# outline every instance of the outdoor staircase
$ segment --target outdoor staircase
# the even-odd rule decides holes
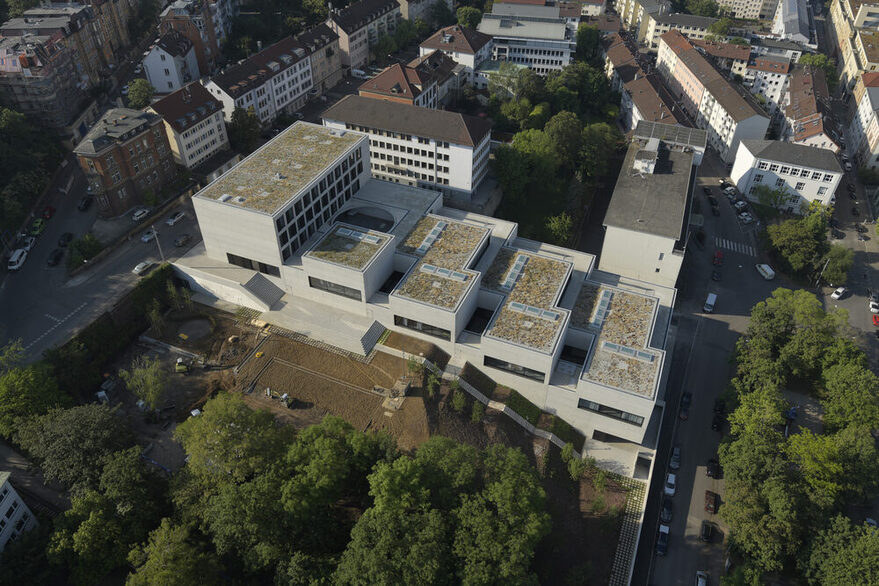
[[[255,273],[251,279],[242,285],[244,289],[252,295],[256,300],[265,305],[265,310],[269,309],[283,297],[284,291],[275,285],[260,273]]]

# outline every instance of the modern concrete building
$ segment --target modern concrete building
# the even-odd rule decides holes
[[[200,76],[197,58],[193,45],[190,40],[177,32],[173,31],[162,36],[150,47],[143,60],[143,67],[146,78],[158,94],[167,94],[177,90],[194,80],[198,80]]]
[[[651,15],[647,25],[644,42],[653,53],[658,49],[660,37],[671,30],[677,30],[690,40],[704,40],[705,36],[709,34],[708,28],[719,19],[680,13],[662,14]]]
[[[855,154],[855,159],[858,165],[874,169],[879,168],[879,117],[879,72],[871,73],[862,74],[854,88],[853,95],[855,106],[855,113],[849,125],[849,138]]]
[[[215,98],[198,82],[193,82],[181,89],[151,104],[148,110],[162,117],[167,138],[176,163],[190,170],[198,167],[219,153],[229,150],[229,142],[221,102]]]
[[[742,140],[730,176],[740,192],[752,201],[774,206],[788,213],[803,213],[814,200],[826,206],[832,205],[843,173],[835,154],[829,150],[778,141],[756,140]],[[761,197],[759,186],[764,186],[778,195],[769,198]]]
[[[877,70],[879,66],[879,9],[879,3],[867,0],[833,0],[830,11],[831,26],[824,27],[838,49],[838,60],[841,66],[839,80],[846,91],[851,91],[861,74]]]
[[[478,87],[483,87],[488,83],[485,78],[476,74],[481,64],[491,59],[492,53],[492,37],[476,30],[458,25],[453,25],[440,29],[419,45],[419,56],[426,56],[435,51],[441,51],[455,62],[464,67],[462,82]]]
[[[272,124],[280,113],[292,114],[306,103],[313,85],[310,63],[305,49],[293,37],[287,37],[214,77],[204,85],[208,91],[222,103],[226,121],[230,121],[235,108],[252,109],[263,127]]]
[[[118,216],[143,201],[143,195],[150,192],[155,194],[176,177],[176,169],[160,115],[124,108],[114,108],[106,112],[73,151],[92,191],[96,196],[98,211],[102,217]]]
[[[384,35],[394,35],[398,22],[402,19],[400,6],[396,0],[361,0],[350,5],[343,10],[330,11],[326,24],[339,36],[339,46],[342,53],[342,65],[348,68],[361,68],[370,61],[369,49]]]
[[[3,470],[0,474],[0,520],[0,553],[4,550],[9,543],[19,537],[22,533],[35,528],[38,524],[36,518],[12,485],[10,481],[11,473]]]
[[[666,124],[641,121],[636,128],[604,219],[605,235],[599,267],[603,271],[673,287],[680,272],[687,246],[696,169],[701,162],[707,139],[705,131]]]
[[[785,121],[782,136],[785,141],[812,147],[828,149],[835,153],[840,151],[838,141],[831,133],[835,123],[833,119],[830,95],[827,88],[824,71],[820,68],[800,67],[794,69],[784,103]]]
[[[674,289],[596,270],[590,254],[519,238],[514,223],[443,207],[439,192],[370,179],[368,135],[298,122],[192,198],[204,240],[174,264],[179,276],[204,302],[219,299],[261,311],[259,319],[351,352],[367,355],[386,328],[431,342],[449,354],[454,365],[472,364],[500,383],[514,388],[542,409],[555,413],[590,438],[640,444],[659,423],[667,371],[664,367],[675,295]],[[629,453],[633,466],[639,455],[636,448]]]
[[[576,50],[576,28],[572,29],[566,22],[558,6],[534,6],[514,4],[493,4],[492,14],[484,14],[478,27],[478,31],[493,38],[492,59],[500,61],[506,61],[527,66],[543,76],[550,71],[560,69],[570,63]]]
[[[770,119],[749,93],[739,91],[734,85],[718,72],[692,44],[677,31],[673,30],[663,35],[660,40],[656,68],[663,78],[672,94],[678,97],[686,114],[695,121],[697,127],[708,130],[708,145],[715,149],[723,160],[730,163],[734,160],[741,139],[764,139]]]
[[[312,94],[319,97],[342,81],[343,76],[341,51],[339,45],[339,37],[327,25],[322,23],[297,36],[296,40],[305,50],[309,57],[312,77]]]
[[[370,135],[369,143],[372,175],[379,179],[427,188],[442,192],[447,197],[457,197],[469,200],[485,177],[488,169],[491,124],[486,120],[443,110],[434,110],[353,96],[347,96],[323,113],[324,126],[340,130],[356,130]]]

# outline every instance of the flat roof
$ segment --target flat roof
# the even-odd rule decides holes
[[[705,149],[707,142],[707,132],[703,130],[675,125],[641,120],[638,123],[632,136],[643,139],[658,138],[664,142],[673,144],[690,146]]]
[[[611,226],[680,240],[689,203],[691,178],[693,173],[694,152],[684,152],[682,147],[660,142],[655,170],[652,174],[640,173],[634,167],[636,156],[647,146],[648,140],[635,138],[629,147],[603,222],[605,226]]]
[[[229,171],[200,191],[194,197],[211,200],[222,201],[226,204],[272,215],[293,199],[326,169],[361,141],[365,139],[365,135],[350,131],[341,131],[299,121],[289,127],[268,143],[250,155]]]
[[[567,27],[563,20],[534,17],[510,16],[505,16],[493,14],[484,14],[478,26],[478,31],[495,37],[503,37],[537,39],[557,41],[563,41],[568,39]]]
[[[361,227],[340,223],[336,223],[329,232],[312,247],[305,255],[309,257],[359,270],[365,269],[391,239],[389,235],[378,231],[366,230]]]
[[[568,315],[567,311],[558,307],[562,290],[572,270],[572,263],[558,258],[553,258],[520,248],[505,246],[497,254],[483,277],[482,287],[506,296],[485,333],[492,337],[547,353],[553,349]]]
[[[472,286],[478,273],[467,268],[490,235],[490,230],[486,227],[469,224],[433,214],[429,214],[422,217],[398,247],[398,251],[410,254],[419,258],[392,294],[449,310],[455,309]]]

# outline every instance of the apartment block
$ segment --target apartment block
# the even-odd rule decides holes
[[[833,0],[830,11],[830,19],[832,26],[825,27],[828,34],[835,43],[838,53],[837,57],[841,65],[840,72],[840,82],[847,91],[851,91],[862,73],[876,71],[879,64],[879,39],[877,31],[879,27],[879,2],[864,0]]]
[[[441,51],[456,63],[464,67],[462,74],[462,82],[470,84],[478,88],[486,87],[487,80],[476,73],[482,64],[491,59],[492,53],[492,37],[473,29],[457,25],[453,25],[440,29],[419,45],[419,56],[426,56],[435,51]]]
[[[370,167],[373,176],[379,179],[442,191],[445,196],[462,198],[468,201],[484,179],[488,170],[491,124],[485,120],[448,111],[428,109],[354,96],[347,96],[322,114],[324,126],[340,130],[355,130],[369,135]]]
[[[745,92],[740,93],[736,87],[715,69],[693,45],[677,31],[673,30],[663,35],[660,39],[656,68],[672,94],[676,96],[687,115],[694,120],[697,127],[706,130],[708,135],[708,145],[715,149],[723,160],[730,163],[734,160],[740,139],[764,139],[770,119],[749,93]]]
[[[440,193],[369,178],[369,136],[354,131],[312,126],[299,121],[192,198],[204,240],[173,264],[176,272],[199,299],[221,299],[261,311],[261,319],[348,351],[367,355],[386,328],[432,343],[449,353],[455,366],[469,362],[499,382],[515,388],[541,408],[559,415],[592,440],[606,439],[641,444],[659,421],[667,373],[664,367],[676,291],[671,288],[597,270],[593,255],[520,238],[515,223],[443,207]],[[630,466],[633,470],[641,453],[632,449]]]
[[[718,3],[721,8],[725,8],[731,11],[733,17],[738,19],[759,20],[766,20],[771,21],[775,14],[779,0],[720,0]]]
[[[398,22],[402,19],[400,6],[396,0],[361,0],[350,5],[343,10],[332,10],[326,23],[339,37],[339,46],[342,53],[342,65],[348,68],[361,68],[370,61],[369,50],[382,36],[395,33]]]
[[[581,0],[581,15],[584,17],[596,17],[606,13],[607,4],[607,0]]]
[[[263,127],[269,125],[283,112],[292,114],[307,102],[309,92],[312,88],[312,72],[306,51],[296,39],[288,37],[215,76],[204,85],[208,91],[222,103],[226,121],[230,121],[235,108],[252,109]]]
[[[855,113],[849,125],[849,139],[856,154],[855,158],[858,165],[874,169],[879,168],[879,122],[877,118],[879,111],[879,72],[875,73],[863,73],[854,88],[853,95],[855,106]]]
[[[819,68],[804,67],[800,66],[793,71],[784,104],[785,121],[782,136],[786,141],[812,147],[827,149],[835,153],[839,152],[840,148],[835,134],[830,95],[826,84],[824,71]]]
[[[143,68],[147,79],[158,94],[166,94],[177,90],[194,80],[198,80],[200,76],[197,58],[192,42],[186,37],[176,32],[171,32],[160,37],[149,49],[143,60]]]
[[[702,40],[709,34],[708,28],[719,19],[680,13],[651,15],[647,25],[644,42],[652,52],[658,49],[660,37],[671,30],[676,29],[691,41]]]
[[[789,60],[780,57],[755,55],[749,62],[744,75],[745,84],[753,95],[757,96],[758,100],[767,112],[773,117],[780,113],[780,107],[787,92],[790,76],[791,64]]]
[[[296,39],[305,50],[309,57],[312,75],[312,95],[319,96],[342,81],[343,76],[341,51],[339,45],[339,36],[330,29],[327,25],[322,23],[297,36]]]
[[[101,32],[100,36],[104,43],[102,47],[107,62],[119,64],[124,63],[128,57],[128,51],[132,43],[128,29],[128,23],[132,17],[136,15],[137,3],[124,0],[81,0],[82,4],[89,6],[93,11],[97,19],[97,25]]]
[[[812,37],[809,19],[808,6],[806,0],[779,0],[772,24],[772,32],[782,38],[805,44],[811,43]]]
[[[797,63],[802,54],[810,52],[810,49],[800,44],[793,41],[763,37],[752,36],[750,40],[751,44],[751,51],[756,54],[763,55],[772,55],[788,59],[792,63]]]
[[[751,51],[749,46],[722,42],[707,41],[690,38],[690,43],[695,47],[717,68],[730,76],[740,75],[744,79],[747,74],[747,69],[751,59]]]
[[[151,104],[147,110],[161,116],[168,141],[176,163],[190,170],[196,168],[219,153],[229,150],[229,141],[224,119],[222,103],[214,97],[199,82],[192,82],[181,89]]]
[[[401,15],[402,19],[410,21],[414,23],[414,21],[420,19],[428,23],[433,22],[432,10],[435,4],[429,0],[397,0],[400,7]],[[442,0],[446,5],[450,13],[454,14],[454,6],[452,0]]]
[[[157,193],[168,183],[176,177],[176,168],[161,117],[155,114],[126,108],[113,108],[106,112],[73,151],[86,176],[89,186],[96,197],[99,214],[103,217],[115,217],[141,203],[146,192]]]
[[[671,3],[666,0],[615,0],[614,7],[620,19],[623,28],[632,34],[638,43],[645,43],[647,38],[651,23],[654,19],[671,12]]]
[[[833,151],[779,141],[755,140],[742,140],[730,176],[740,192],[752,201],[775,206],[788,213],[803,213],[811,202],[816,201],[826,206],[833,205],[837,188],[844,173]],[[758,186],[764,186],[774,191],[781,191],[781,198],[769,201],[760,201]]]
[[[214,21],[218,11],[212,8],[213,4],[208,0],[174,0],[165,7],[160,16],[159,33],[163,35],[175,32],[189,39],[194,48],[198,63],[199,71],[205,74],[213,72],[220,54],[222,36],[218,36],[218,31],[222,30],[219,24]]]
[[[361,85],[357,90],[360,96],[428,108],[436,108],[446,104],[453,100],[457,94],[460,84],[458,71],[463,69],[441,51],[433,51],[415,59],[407,65],[395,63]]]
[[[0,474],[0,510],[3,514],[0,518],[0,552],[2,552],[8,544],[18,538],[21,534],[34,528],[38,525],[35,516],[17,492],[10,482],[11,473],[3,470]]]
[[[493,38],[492,53],[493,60],[510,62],[527,66],[539,74],[544,75],[553,70],[561,69],[570,63],[576,50],[576,29],[567,24],[559,6],[534,6],[515,4],[493,4],[492,14],[484,14],[478,27],[478,31]]]
[[[636,127],[604,219],[605,235],[599,266],[600,270],[667,286],[674,287],[681,269],[686,250],[696,170],[702,159],[707,143],[706,131],[665,124],[640,121]]]

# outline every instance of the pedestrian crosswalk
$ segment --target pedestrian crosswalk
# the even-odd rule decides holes
[[[757,256],[753,246],[737,242],[731,241],[725,238],[715,237],[715,243],[716,247],[725,249],[755,257]]]

